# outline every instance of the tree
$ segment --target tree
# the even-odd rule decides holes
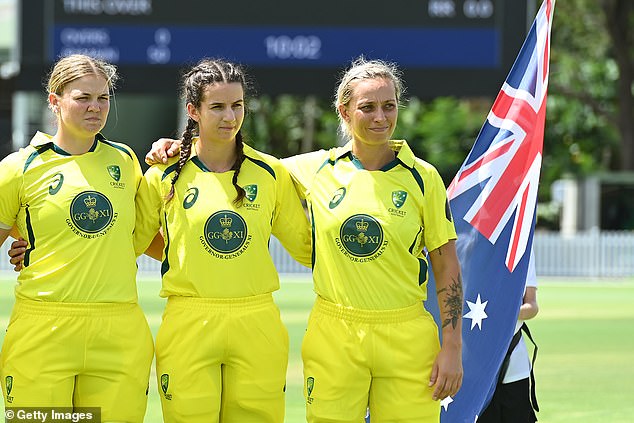
[[[619,71],[617,90],[617,97],[618,109],[617,122],[621,137],[621,156],[620,166],[621,170],[634,170],[634,103],[633,99],[634,81],[634,3],[630,0],[601,0],[600,3],[604,13],[608,31],[611,41],[610,57],[615,61]]]
[[[600,170],[634,170],[634,116],[632,86],[634,55],[634,7],[630,0],[570,0],[557,3],[552,36],[550,86],[545,143],[544,176],[543,181],[552,182],[551,176],[565,174],[581,175]]]

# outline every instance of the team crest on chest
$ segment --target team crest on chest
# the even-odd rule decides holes
[[[108,165],[107,168],[109,174],[114,180],[118,182],[120,179],[121,175],[121,171],[119,166],[117,165]]]
[[[114,212],[112,204],[108,198],[102,193],[95,191],[85,191],[75,196],[70,205],[70,217],[67,221],[68,226],[72,229],[74,233],[84,238],[95,238],[103,235],[115,224],[118,214]]]
[[[250,243],[251,237],[248,233],[248,229],[245,220],[236,212],[229,210],[222,210],[211,215],[207,220],[204,226],[204,233],[201,240],[207,252],[216,257],[225,259],[239,256],[247,249]]]
[[[369,215],[365,214],[356,214],[345,220],[340,229],[339,237],[335,241],[341,252],[353,261],[358,262],[370,261],[379,257],[384,251],[387,245],[381,225],[376,219]]]
[[[392,191],[392,202],[396,208],[401,208],[405,202],[407,198],[407,192],[402,190]]]
[[[245,191],[245,198],[249,201],[241,203],[243,207],[248,210],[257,210],[260,208],[260,204],[255,202],[258,194],[258,184],[251,184],[243,187]]]
[[[246,198],[251,202],[252,202],[256,199],[258,192],[258,186],[255,184],[250,184],[252,185],[247,185],[243,187],[246,193]]]
[[[124,189],[126,185],[125,183],[121,182],[120,183],[121,175],[121,169],[119,165],[108,165],[107,168],[108,173],[113,180],[113,181],[110,182],[110,186],[114,188],[120,189]]]

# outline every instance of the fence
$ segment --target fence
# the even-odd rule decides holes
[[[537,270],[537,274],[541,276],[596,277],[629,277],[634,276],[634,232],[611,232],[589,231],[569,236],[564,236],[557,232],[536,232],[534,243]]]
[[[609,277],[634,277],[634,233],[628,232],[609,232],[591,231],[569,236],[564,236],[558,232],[540,232],[535,233],[534,246],[535,250],[537,271],[537,276],[582,277],[594,278]],[[279,273],[309,273],[310,269],[304,267],[295,262],[283,248],[277,239],[271,238],[270,251]],[[160,274],[160,263],[143,255],[138,260],[140,272],[156,275]],[[7,257],[8,241],[0,249],[0,270],[11,270]]]

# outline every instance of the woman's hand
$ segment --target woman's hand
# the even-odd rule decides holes
[[[149,151],[145,157],[145,162],[150,165],[161,163],[167,163],[168,158],[176,156],[179,153],[181,145],[181,141],[179,140],[167,138],[162,138],[152,143],[151,151]]]
[[[11,248],[7,251],[10,258],[10,262],[14,267],[14,271],[18,272],[23,269],[23,262],[25,254],[28,244],[24,239],[19,238],[11,244]]]

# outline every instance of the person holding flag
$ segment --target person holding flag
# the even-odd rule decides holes
[[[495,391],[491,400],[487,407],[478,419],[478,423],[533,423],[538,420],[535,413],[538,409],[535,393],[535,383],[532,365],[536,356],[534,352],[532,364],[529,358],[528,352],[522,332],[526,332],[532,342],[533,341],[527,326],[524,321],[534,318],[537,314],[539,309],[537,301],[537,281],[535,267],[534,251],[531,251],[527,280],[522,304],[519,311],[519,317],[509,349],[502,365]]]

